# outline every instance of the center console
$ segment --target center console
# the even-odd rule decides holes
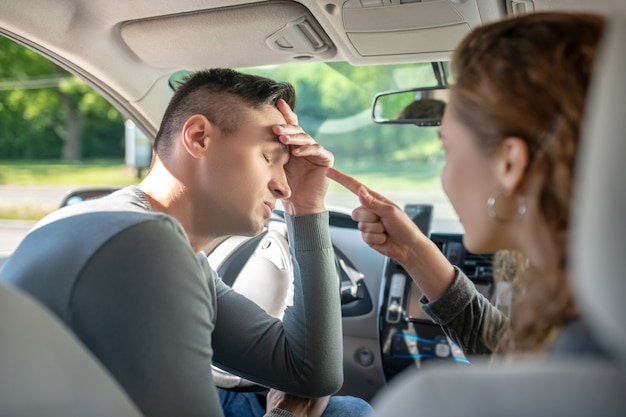
[[[419,288],[400,264],[392,259],[387,259],[382,284],[382,300],[379,319],[380,338],[384,375],[389,380],[408,367],[420,367],[427,361],[452,361],[459,364],[468,363],[463,350],[448,338],[439,325],[435,324],[423,311],[419,301],[423,294]],[[429,236],[452,264],[460,268],[472,281],[483,295],[490,298],[493,290],[492,254],[477,255],[466,250],[462,243],[462,234],[450,234],[434,233]],[[431,206],[409,205],[404,209],[425,234],[429,234]]]

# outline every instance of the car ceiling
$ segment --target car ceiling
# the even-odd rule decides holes
[[[625,0],[285,0],[258,1],[250,0],[133,0],[128,1],[94,0],[1,0],[0,32],[42,53],[81,77],[100,91],[152,136],[155,132],[171,92],[167,82],[170,74],[177,69],[194,70],[211,67],[240,67],[309,61],[347,61],[356,65],[446,60],[460,39],[477,26],[510,15],[542,10],[584,10],[604,13],[625,12]]]

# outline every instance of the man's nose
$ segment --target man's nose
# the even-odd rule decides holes
[[[273,178],[270,183],[269,186],[272,192],[276,197],[278,199],[288,199],[291,195],[291,190],[286,177],[284,173],[282,175]]]

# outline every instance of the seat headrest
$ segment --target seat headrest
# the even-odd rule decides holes
[[[576,177],[572,224],[570,266],[572,271],[573,290],[582,314],[598,341],[626,367],[626,265],[623,261],[626,249],[626,50],[626,19],[610,20],[602,42],[589,92],[582,129],[582,137]]]

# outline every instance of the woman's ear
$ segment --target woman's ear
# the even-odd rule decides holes
[[[525,177],[529,162],[529,150],[525,141],[518,137],[508,137],[502,141],[498,154],[500,158],[497,172],[501,183],[504,189],[511,192],[517,189],[521,184]]]
[[[196,114],[187,119],[182,130],[182,143],[185,149],[192,157],[197,159],[203,156],[207,149],[210,141],[212,131],[214,127],[206,117],[202,115]]]

